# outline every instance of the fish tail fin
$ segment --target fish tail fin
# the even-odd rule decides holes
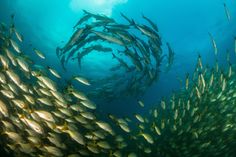
[[[86,27],[85,25],[86,29],[92,29],[92,26],[91,26],[87,24],[86,23]]]
[[[143,132],[141,129],[140,131],[139,131],[137,136],[142,136]]]
[[[84,9],[83,8],[83,12],[86,14],[91,14],[89,12]]]
[[[70,90],[72,85],[71,78],[70,80],[66,79],[65,80],[66,84],[67,84],[65,88],[63,89],[65,92]]]
[[[124,16],[124,15],[121,11],[120,14],[123,18]]]
[[[65,65],[63,61],[61,60],[60,59],[61,65],[64,71],[67,71],[65,67]]]
[[[61,48],[59,47],[56,48],[56,54],[58,58],[61,52]]]
[[[116,58],[115,54],[113,52],[112,54],[113,58],[112,59]]]
[[[142,17],[143,19],[147,19],[147,18],[142,12]]]
[[[109,32],[109,28],[105,25],[106,26],[102,26],[104,27],[103,31],[105,32]]]
[[[135,21],[133,20],[135,19],[131,19],[130,24],[131,25],[136,25]]]
[[[68,129],[68,125],[66,121],[60,129],[62,132],[66,132]],[[55,126],[56,128],[56,125]]]

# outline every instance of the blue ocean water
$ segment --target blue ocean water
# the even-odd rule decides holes
[[[236,22],[236,2],[231,0],[210,0],[206,1],[202,0],[181,0],[177,1],[165,0],[151,0],[147,1],[141,0],[66,0],[62,1],[54,0],[2,0],[0,3],[0,22],[10,23],[12,14],[14,14],[14,23],[15,27],[24,37],[24,41],[20,46],[22,51],[26,54],[30,56],[36,65],[50,66],[58,71],[62,76],[61,80],[54,79],[59,87],[60,91],[64,94],[69,91],[64,91],[61,85],[67,83],[68,79],[75,75],[85,75],[95,80],[102,76],[109,76],[108,67],[114,64],[114,59],[110,58],[111,56],[99,53],[93,53],[83,58],[81,70],[76,62],[69,61],[66,65],[66,71],[63,70],[59,59],[56,54],[56,48],[64,46],[74,32],[73,27],[76,23],[83,15],[83,9],[96,14],[104,14],[121,22],[125,21],[120,15],[120,11],[140,24],[145,22],[141,15],[146,16],[156,23],[163,43],[162,48],[164,54],[168,53],[166,42],[170,43],[171,47],[175,53],[174,62],[169,71],[165,71],[166,60],[163,61],[159,79],[156,83],[151,85],[144,94],[137,97],[132,96],[124,97],[114,97],[114,101],[103,101],[88,97],[97,104],[97,110],[90,111],[100,120],[106,121],[107,115],[111,113],[119,118],[128,116],[134,119],[134,114],[138,114],[143,115],[146,119],[147,112],[160,102],[162,98],[168,99],[172,92],[182,90],[180,79],[184,85],[186,73],[193,74],[198,56],[200,55],[204,65],[207,64],[214,66],[217,59],[221,67],[225,67],[228,71],[227,51],[230,52],[230,62],[235,63],[235,42],[236,30],[235,26]],[[235,136],[234,119],[234,102],[233,96],[235,99],[234,89],[228,85],[235,84],[226,71],[225,72],[226,77],[220,72],[217,73],[215,80],[220,80],[222,75],[221,85],[214,90],[212,95],[206,92],[202,99],[208,98],[201,103],[198,93],[190,99],[183,96],[176,103],[177,107],[172,110],[158,110],[163,112],[158,113],[161,118],[151,117],[145,121],[145,129],[142,129],[142,124],[135,121],[129,122],[132,132],[131,136],[122,132],[127,141],[131,143],[128,149],[123,150],[124,153],[135,152],[139,155],[139,148],[130,142],[134,141],[142,145],[149,146],[152,151],[152,155],[158,152],[158,148],[163,149],[159,151],[171,156],[174,154],[185,154],[185,151],[193,151],[192,154],[199,153],[197,149],[201,149],[199,152],[205,153],[202,148],[205,144],[207,154],[228,153],[232,155],[235,152],[233,139]],[[185,119],[183,117],[183,125],[180,116],[185,113],[177,103],[181,103],[182,100],[184,105],[191,101],[191,105],[195,105],[199,102],[200,113],[195,114],[195,108],[187,111]],[[162,136],[156,136],[158,133],[153,134],[155,125],[162,127],[162,123],[166,117],[166,124],[169,122],[171,127],[162,132]],[[69,136],[62,136],[72,153],[77,145],[73,145]],[[94,88],[93,84],[89,87],[79,86],[78,90],[83,90],[85,94],[93,92]],[[151,133],[155,141],[152,146],[141,132]],[[34,48],[41,50],[46,56],[45,60],[40,59],[32,50]],[[217,57],[214,53],[214,50],[209,32],[217,43],[218,53]],[[171,128],[178,127],[180,135],[168,131],[173,129]],[[224,6],[225,2],[230,16],[230,22],[227,18]],[[143,108],[138,105],[138,100],[142,100],[146,106]],[[4,145],[5,136],[0,136],[0,145]],[[181,134],[182,129],[190,130],[192,126],[191,134],[187,131]],[[88,129],[79,129],[84,136]],[[114,136],[108,136],[107,141],[113,141]],[[25,130],[19,130],[19,134],[24,135]],[[130,140],[134,136],[139,140]],[[88,140],[87,146],[91,141],[95,143],[96,141]],[[43,144],[47,146],[47,139]],[[172,144],[169,151],[168,144]],[[225,82],[227,89],[223,88]],[[75,123],[79,128],[81,124]],[[195,93],[195,87],[191,92]],[[91,125],[97,125],[91,121]],[[139,129],[133,129],[135,125]],[[203,121],[199,120],[202,115]],[[171,117],[173,121],[168,122]],[[226,93],[219,92],[226,90]],[[180,148],[175,146],[180,144]],[[184,150],[179,153],[179,149]],[[119,133],[120,130],[114,130]],[[61,122],[57,124],[61,126]],[[202,121],[196,124],[197,121]]]
[[[44,52],[47,59],[42,64],[51,66],[63,74],[66,78],[78,73],[84,73],[90,75],[106,75],[106,67],[110,59],[104,58],[98,55],[85,59],[82,71],[79,70],[77,64],[71,63],[67,65],[67,72],[63,71],[55,52],[57,46],[63,45],[70,37],[73,31],[72,27],[83,14],[82,8],[94,13],[102,13],[116,19],[121,19],[120,12],[124,13],[129,17],[131,17],[137,21],[142,21],[141,15],[143,14],[153,20],[158,26],[160,35],[162,39],[163,43],[168,42],[171,44],[176,55],[172,69],[167,73],[161,72],[160,78],[158,82],[148,89],[144,96],[139,98],[145,102],[146,106],[144,112],[146,111],[163,97],[168,97],[172,91],[179,90],[181,87],[177,78],[184,79],[187,72],[189,73],[193,72],[196,61],[199,54],[201,55],[204,63],[213,64],[215,60],[214,51],[208,33],[213,35],[219,50],[219,54],[218,59],[220,64],[227,65],[223,61],[226,57],[226,48],[233,54],[234,48],[234,35],[236,35],[236,26],[235,28],[236,18],[234,15],[236,14],[236,2],[228,0],[190,0],[192,1],[184,0],[175,1],[167,0],[151,0],[147,1],[141,0],[82,0],[67,0],[63,1],[53,0],[22,0],[2,0],[0,3],[0,20],[9,23],[10,15],[15,13],[15,24],[20,32],[22,33],[25,39],[23,50],[27,55],[32,53],[30,44]],[[136,113],[137,111],[142,112],[137,104],[137,98],[128,98],[126,99],[118,99],[111,103],[99,102],[99,109],[101,112],[119,114],[119,116]],[[229,22],[225,14],[223,3],[226,3],[231,16],[231,21]],[[167,51],[167,47],[163,46],[163,51]],[[36,58],[33,53],[32,56]]]

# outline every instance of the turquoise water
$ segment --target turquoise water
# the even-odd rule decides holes
[[[236,34],[236,1],[223,0],[190,0],[192,1],[184,0],[175,1],[167,0],[151,0],[147,1],[141,0],[101,0],[97,1],[93,0],[66,0],[62,1],[54,0],[4,0],[0,2],[0,20],[9,23],[11,14],[15,14],[15,24],[25,39],[22,49],[25,53],[35,58],[35,63],[52,67],[62,74],[65,79],[77,74],[81,74],[96,78],[100,76],[107,76],[107,64],[113,64],[113,60],[105,55],[94,54],[84,59],[83,64],[83,68],[79,69],[77,63],[70,62],[66,65],[67,71],[63,71],[59,60],[56,55],[56,47],[63,46],[73,33],[73,27],[78,20],[83,15],[82,8],[94,13],[101,13],[121,21],[120,12],[125,13],[128,17],[132,17],[135,21],[142,22],[141,14],[143,14],[151,19],[157,24],[163,43],[169,42],[175,53],[175,58],[173,66],[169,72],[161,71],[159,80],[149,88],[143,96],[135,97],[117,98],[111,102],[106,102],[98,101],[98,112],[104,115],[111,113],[119,116],[128,115],[132,115],[138,112],[146,112],[163,97],[168,97],[172,92],[182,88],[177,78],[184,80],[186,73],[193,73],[198,55],[202,56],[203,63],[207,63],[213,65],[216,59],[219,61],[220,65],[226,66],[226,49],[230,51],[231,57],[234,51],[234,37]],[[42,63],[32,52],[32,47],[36,47],[45,53],[47,59]],[[208,33],[212,34],[217,44],[219,55],[215,57],[213,48]],[[224,8],[223,3],[226,3],[232,19],[228,22]],[[137,99],[142,99],[145,103],[145,108],[141,110],[137,103]],[[163,44],[163,52],[167,52],[167,46]],[[235,58],[230,58],[231,62],[235,62]],[[87,88],[87,92],[92,90],[92,88]]]

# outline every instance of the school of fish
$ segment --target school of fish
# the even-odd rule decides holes
[[[93,84],[98,86],[90,95],[110,100],[121,96],[122,95],[131,95],[136,96],[144,93],[148,87],[149,87],[158,80],[159,74],[161,70],[161,65],[165,56],[167,56],[167,64],[169,70],[173,63],[174,55],[169,43],[167,43],[169,50],[169,55],[164,55],[161,48],[162,44],[161,38],[158,34],[158,29],[156,24],[144,15],[142,17],[148,25],[142,25],[129,18],[122,13],[121,12],[121,17],[126,20],[129,24],[122,24],[107,16],[98,14],[94,14],[84,10],[84,15],[79,20],[74,27],[74,32],[66,44],[62,48],[58,47],[57,50],[57,54],[60,59],[63,68],[66,69],[65,64],[70,60],[78,62],[80,68],[82,68],[82,59],[89,54],[96,52],[98,55],[102,53],[110,54],[111,62],[115,61],[115,65],[110,67],[110,75],[100,78],[90,78],[93,80]]]
[[[214,67],[206,66],[202,64],[201,56],[198,57],[195,72],[192,74],[186,74],[185,85],[180,91],[173,93],[170,98],[164,98],[154,106],[146,116],[136,112],[132,117],[118,117],[114,115],[103,116],[96,114],[96,104],[89,99],[87,95],[71,84],[64,87],[59,86],[56,80],[62,78],[58,72],[50,67],[40,68],[34,65],[30,57],[25,54],[21,48],[21,43],[25,41],[23,37],[13,25],[8,26],[1,22],[0,33],[0,119],[1,147],[11,154],[17,157],[26,157],[31,156],[42,157],[46,156],[61,157],[101,156],[118,157],[143,157],[147,156],[174,157],[183,157],[220,156],[233,157],[236,153],[235,147],[236,127],[236,83],[235,64],[228,62],[228,68],[221,68],[216,60]],[[90,85],[89,81],[83,77],[75,76],[72,79],[86,85]],[[36,53],[42,60],[46,59],[44,53],[35,48],[31,51]],[[142,107],[146,107],[144,101],[140,100],[136,103]]]

